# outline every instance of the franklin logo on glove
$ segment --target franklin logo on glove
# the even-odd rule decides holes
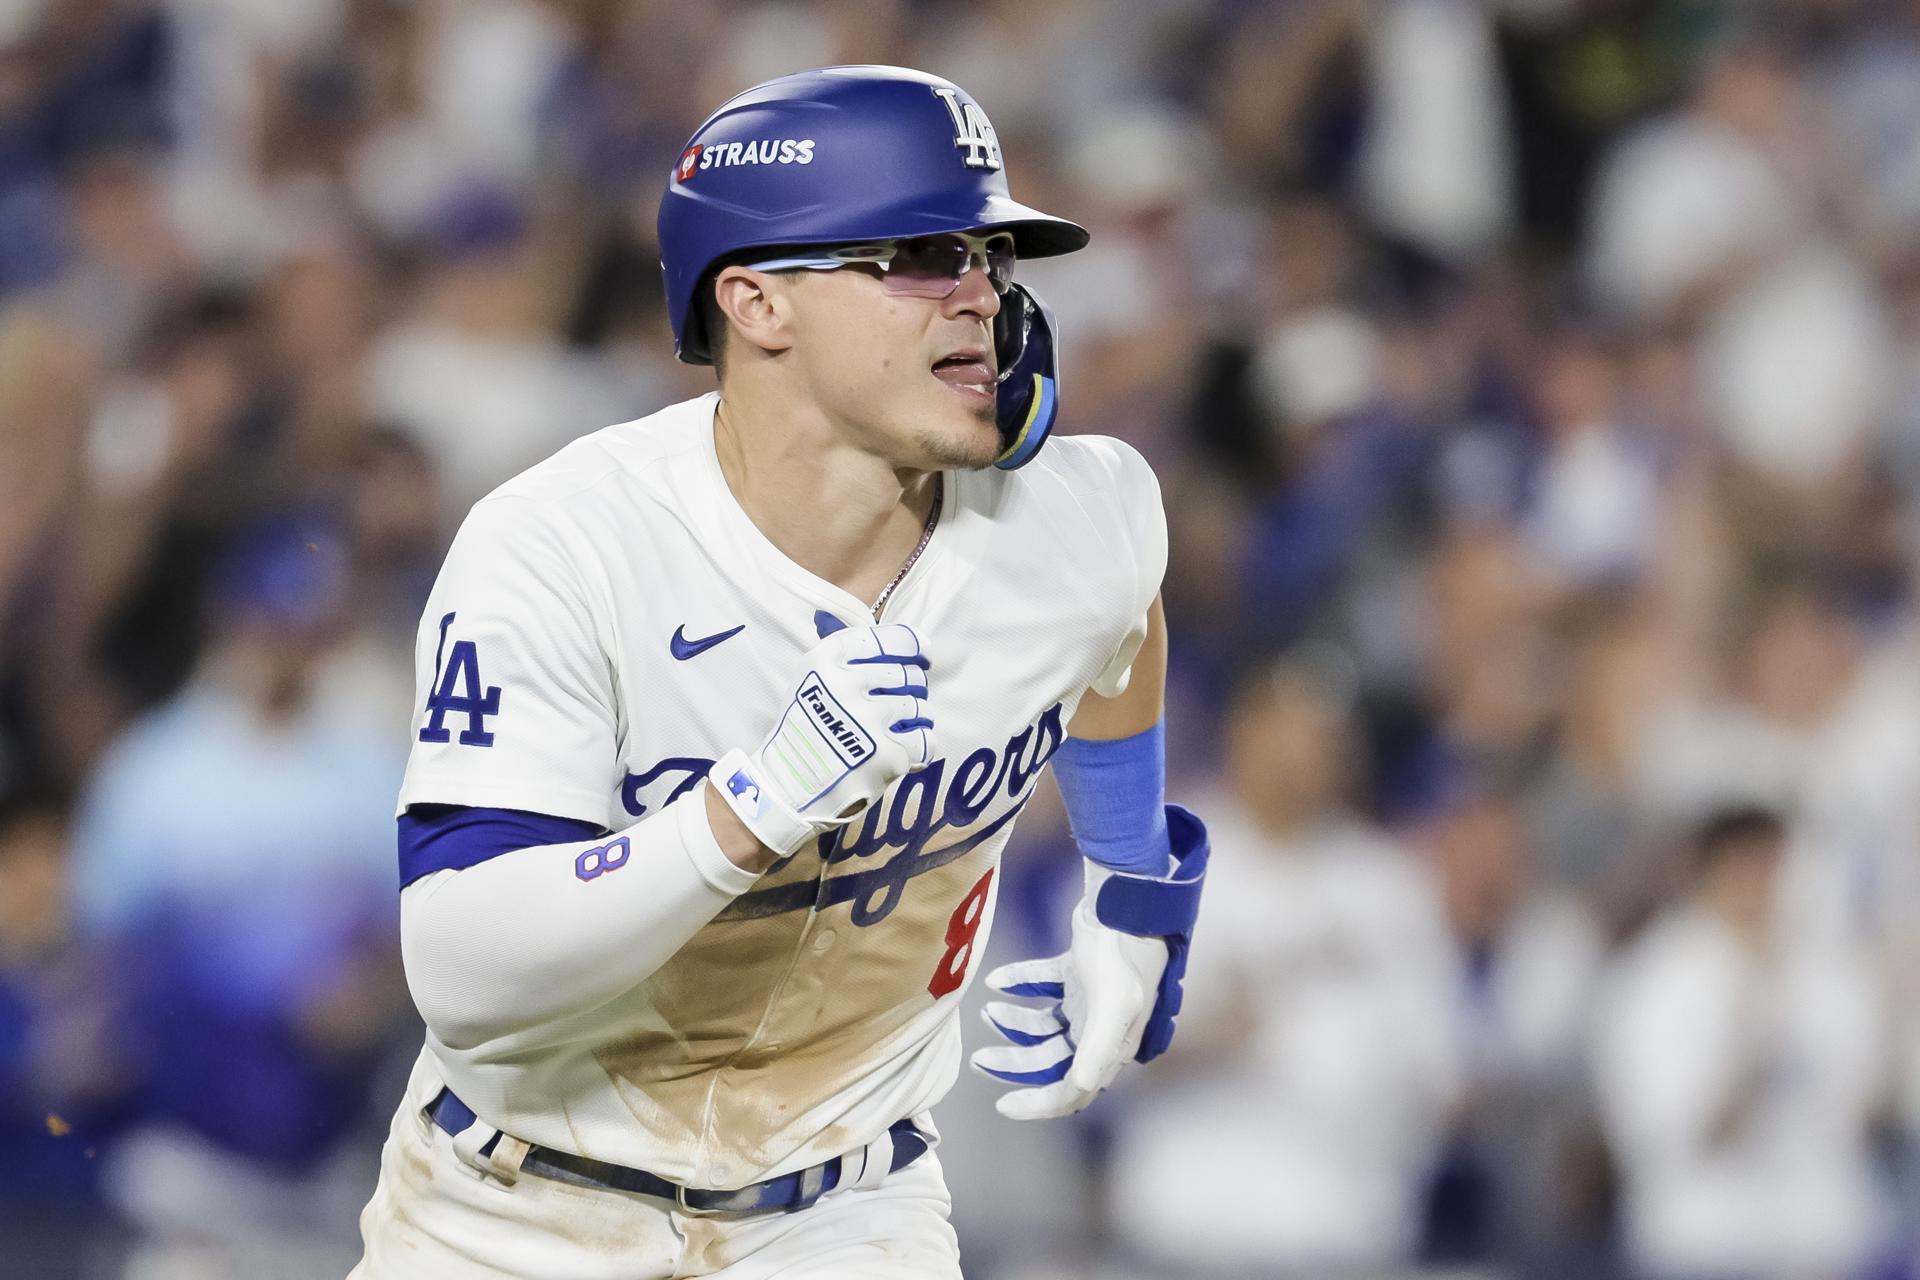
[[[813,714],[814,719],[844,763],[850,766],[857,765],[871,754],[873,744],[852,726],[848,714],[832,697],[816,677],[798,689],[797,697]]]

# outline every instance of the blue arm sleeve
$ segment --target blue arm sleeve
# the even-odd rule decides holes
[[[1067,739],[1051,760],[1065,805],[1074,841],[1085,857],[1109,869],[1153,876],[1165,876],[1171,852],[1164,801],[1165,776],[1164,723],[1127,738],[1108,740]]]
[[[401,888],[435,871],[466,869],[513,850],[595,839],[605,831],[594,823],[526,811],[446,805],[411,805],[398,820],[398,851]]]

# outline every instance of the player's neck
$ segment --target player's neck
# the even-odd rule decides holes
[[[715,443],[721,469],[732,495],[763,535],[797,565],[867,602],[879,597],[921,540],[938,485],[938,473],[898,469],[833,437],[821,424],[760,418],[723,401],[715,418]]]

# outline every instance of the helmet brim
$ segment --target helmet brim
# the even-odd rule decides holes
[[[1078,224],[1031,208],[1010,199],[996,198],[988,202],[994,216],[973,226],[950,228],[954,230],[980,231],[990,229],[1011,231],[1015,238],[1016,255],[1021,258],[1034,259],[1062,255],[1080,250],[1090,242],[1090,233]]]
[[[940,203],[921,198],[901,205],[873,207],[843,223],[844,233],[830,240],[783,237],[772,244],[847,244],[953,232],[1009,231],[1015,236],[1017,256],[1025,258],[1049,257],[1077,251],[1087,245],[1091,234],[1082,226],[997,194],[981,199]]]

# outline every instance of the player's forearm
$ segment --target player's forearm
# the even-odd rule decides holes
[[[742,869],[730,854],[741,850],[737,832],[715,833],[703,787],[606,839],[525,848],[459,871],[442,871],[410,885],[402,894],[402,943],[409,984],[421,1015],[437,1040],[450,1049],[516,1051],[544,1041],[564,1019],[598,1009],[650,976],[755,879],[759,870]]]

